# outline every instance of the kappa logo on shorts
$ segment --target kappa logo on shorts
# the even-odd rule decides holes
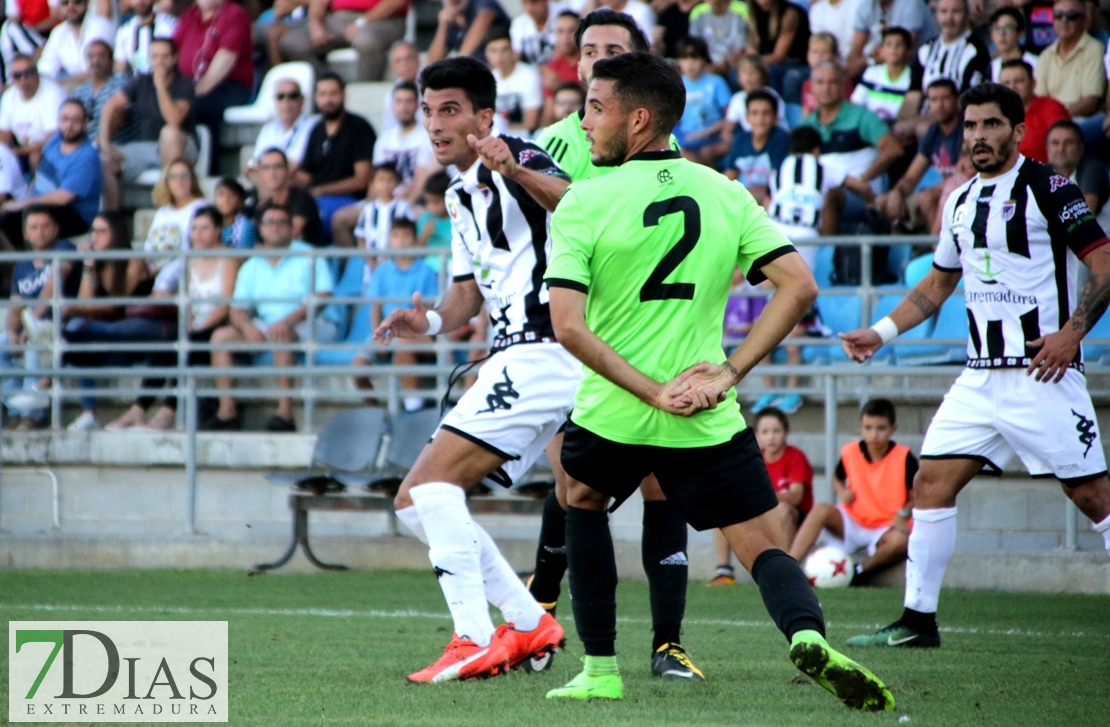
[[[433,571],[438,580],[444,575],[454,575],[453,573],[437,566],[433,566]]]
[[[1071,413],[1078,418],[1076,429],[1079,434],[1078,440],[1087,447],[1084,452],[1084,459],[1085,459],[1098,435],[1094,431],[1095,422],[1076,412],[1071,409]]]
[[[491,413],[497,410],[509,410],[513,407],[506,399],[510,398],[517,399],[521,396],[513,387],[513,383],[507,373],[507,366],[503,370],[504,381],[495,383],[493,387],[493,392],[487,395],[486,401],[489,408],[477,411],[478,414],[485,413]]]

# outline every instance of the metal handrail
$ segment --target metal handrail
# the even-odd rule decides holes
[[[408,366],[386,365],[373,367],[372,373],[387,380],[385,396],[391,415],[400,410],[399,377],[414,374],[436,377],[436,388],[429,393],[438,399],[447,394],[446,388],[453,352],[483,348],[483,343],[449,342],[441,335],[431,344],[393,343],[388,346],[344,342],[322,343],[314,340],[312,326],[307,340],[292,344],[199,344],[188,340],[187,320],[189,299],[182,285],[175,298],[98,298],[87,302],[98,305],[164,302],[178,307],[178,340],[171,342],[148,343],[70,344],[62,336],[63,326],[53,326],[52,364],[31,374],[54,379],[50,392],[54,427],[60,426],[62,402],[87,395],[158,394],[169,390],[127,386],[79,390],[67,389],[61,378],[176,378],[180,417],[184,420],[186,439],[186,472],[189,492],[186,531],[195,533],[197,397],[219,395],[220,389],[198,387],[198,380],[221,375],[262,378],[289,376],[302,379],[300,389],[281,390],[239,385],[234,391],[236,398],[291,396],[304,400],[305,429],[313,429],[314,406],[317,401],[346,401],[364,398],[365,392],[319,392],[313,383],[317,377],[365,375],[368,371],[348,365],[317,364],[314,353],[325,351],[369,350],[373,351],[416,350],[436,353],[436,364]],[[809,376],[814,382],[791,391],[825,398],[826,474],[835,467],[837,406],[843,379],[860,380],[855,393],[861,403],[873,393],[886,390],[872,385],[872,376],[956,377],[963,366],[910,366],[875,363],[864,365],[814,362],[800,365],[767,365],[758,367],[758,374]],[[447,290],[449,249],[374,250],[329,248],[254,250],[231,249],[168,251],[125,250],[97,252],[88,251],[0,252],[0,264],[25,260],[117,260],[215,257],[308,256],[313,268],[317,259],[413,257],[439,257],[440,293]],[[860,246],[860,285],[822,288],[821,295],[861,297],[861,326],[868,325],[877,296],[908,291],[904,286],[872,286],[873,245],[934,245],[932,236],[874,236],[832,237],[795,241],[796,246]],[[190,351],[235,350],[243,353],[292,349],[305,355],[305,365],[291,367],[257,366],[229,368],[192,367],[187,364]],[[126,367],[62,367],[64,352],[106,350],[159,353],[177,352],[177,365],[158,367],[140,364]],[[329,305],[360,305],[366,303],[408,302],[408,298],[329,297],[314,294],[314,276],[310,276],[310,294],[303,299],[310,318]],[[56,320],[63,320],[63,311],[77,301],[62,298],[61,265],[52,265],[53,295],[49,302]],[[907,386],[896,390],[902,398],[937,399],[944,390]],[[836,338],[788,338],[783,345],[840,347]],[[899,345],[962,346],[963,339],[899,339]],[[1070,506],[1066,520],[1068,547],[1075,546],[1076,510]],[[1110,390],[1091,389],[1096,398],[1110,398]],[[1110,373],[1110,367],[1090,366],[1090,373]],[[6,345],[0,350],[21,351],[26,346]],[[234,302],[227,298],[205,298],[204,302]],[[21,377],[28,374],[20,370],[4,370]],[[1110,339],[1091,342],[1110,346]],[[286,297],[258,301],[288,301]],[[0,309],[13,304],[0,300]],[[741,294],[759,296],[760,290]]]

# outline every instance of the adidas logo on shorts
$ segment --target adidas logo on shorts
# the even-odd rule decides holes
[[[660,565],[673,565],[688,566],[688,560],[686,554],[680,551],[660,561]]]

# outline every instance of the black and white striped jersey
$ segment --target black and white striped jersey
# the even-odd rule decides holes
[[[549,293],[544,281],[551,244],[549,236],[550,214],[518,184],[491,170],[477,161],[453,180],[446,193],[446,204],[452,227],[452,274],[455,282],[474,278],[485,298],[493,330],[495,350],[517,343],[555,341],[549,310]],[[539,172],[570,180],[543,148],[513,136],[501,136],[520,165]]]
[[[825,195],[831,187],[840,186],[842,179],[834,180],[815,155],[809,154],[789,156],[784,160],[777,173],[770,177],[771,206],[768,213],[771,219],[786,225],[817,229],[820,224],[820,217]]]
[[[942,228],[933,265],[943,271],[962,271],[969,324],[968,365],[975,368],[1026,367],[1037,351],[1026,343],[1062,329],[1076,304],[1079,259],[1109,241],[1087,205],[1077,185],[1048,166],[1019,155],[1013,170],[986,181],[977,175],[950,194],[943,211]],[[1082,349],[1078,350],[1072,366],[1082,371]]]
[[[925,90],[931,82],[941,78],[951,79],[957,86],[959,93],[990,79],[990,63],[991,59],[989,50],[980,38],[969,31],[952,43],[945,43],[941,35],[918,48],[918,61],[922,70],[921,75],[915,75],[914,81],[920,80],[920,85],[915,90]]]

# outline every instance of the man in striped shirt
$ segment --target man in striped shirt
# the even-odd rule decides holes
[[[1077,186],[1052,168],[1021,156],[1016,150],[1025,132],[1023,103],[1016,93],[999,84],[985,83],[962,94],[964,142],[978,175],[952,193],[945,205],[934,267],[891,314],[871,328],[842,334],[844,352],[861,363],[898,335],[935,315],[963,278],[969,325],[968,365],[945,397],[926,434],[915,484],[914,529],[910,537],[904,609],[900,619],[877,633],[848,639],[851,646],[939,647],[936,610],[943,575],[955,545],[957,494],[977,473],[999,474],[1016,453],[1032,476],[1055,477],[1078,508],[1092,520],[1110,554],[1110,483],[1094,410],[1086,385],[1080,343],[1110,304],[1110,244]],[[1090,280],[1077,298],[1077,275],[1080,260],[1091,269]]]

